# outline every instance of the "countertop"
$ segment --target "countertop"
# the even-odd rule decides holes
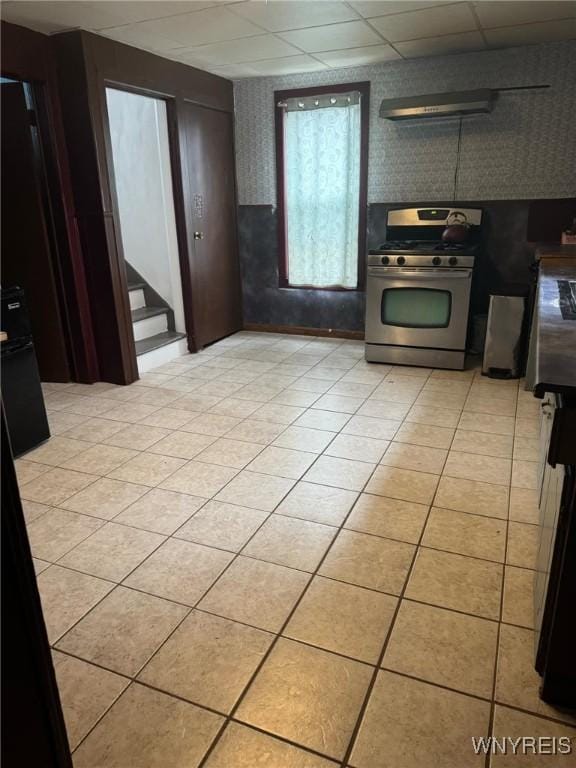
[[[538,255],[541,259],[539,272],[537,302],[538,319],[537,332],[535,395],[541,397],[546,392],[556,392],[576,396],[576,320],[564,319],[561,314],[558,284],[557,280],[576,280],[576,246],[553,246],[539,249]]]

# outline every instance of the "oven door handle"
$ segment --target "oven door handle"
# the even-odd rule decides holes
[[[431,269],[414,269],[410,270],[385,267],[368,267],[368,275],[373,277],[394,279],[413,280],[424,280],[469,279],[473,271],[469,269],[441,269],[437,270]]]

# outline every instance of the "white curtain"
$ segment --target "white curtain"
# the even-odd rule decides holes
[[[285,198],[288,262],[288,281],[290,285],[305,285],[318,287],[337,286],[352,288],[357,286],[360,170],[360,103],[343,106],[287,111],[284,116],[284,146]]]

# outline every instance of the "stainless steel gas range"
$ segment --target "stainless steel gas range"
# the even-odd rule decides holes
[[[482,214],[480,209],[456,208],[413,208],[389,211],[387,221],[387,241],[377,249],[369,251],[367,273],[365,356],[367,361],[455,369],[464,369],[471,285],[475,257],[478,252]]]

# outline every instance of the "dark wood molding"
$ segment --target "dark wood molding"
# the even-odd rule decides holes
[[[337,338],[357,340],[364,340],[364,332],[360,331],[320,328],[316,328],[297,326],[245,323],[244,330],[256,332],[288,334]]]
[[[45,163],[51,210],[57,245],[58,272],[62,282],[63,305],[73,379],[90,384],[99,378],[98,362],[89,297],[74,204],[68,156],[63,126],[56,65],[49,37],[31,30],[1,21],[2,45],[2,75],[31,83],[34,91],[39,131]]]
[[[332,291],[363,291],[365,284],[365,259],[367,228],[367,190],[368,168],[370,81],[359,82],[276,91],[274,93],[275,139],[278,223],[279,283],[279,288],[290,288]],[[359,203],[358,242],[358,258],[357,285],[353,288],[346,288],[338,286],[328,286],[319,288],[314,286],[290,286],[288,279],[288,269],[285,198],[284,143],[283,111],[277,106],[278,102],[293,98],[334,93],[340,93],[359,90],[361,97],[360,188]]]

